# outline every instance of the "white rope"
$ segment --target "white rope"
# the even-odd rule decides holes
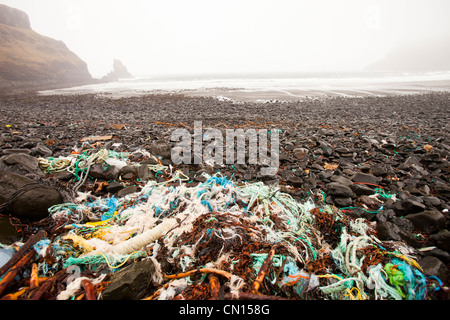
[[[112,253],[115,254],[124,255],[132,253],[141,249],[147,245],[158,239],[165,233],[174,227],[178,224],[177,220],[173,218],[168,218],[170,219],[165,219],[162,223],[152,229],[148,230],[143,233],[132,238],[117,245],[112,248]]]

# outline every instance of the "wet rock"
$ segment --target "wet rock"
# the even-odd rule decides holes
[[[444,228],[446,220],[444,214],[434,210],[411,214],[409,214],[404,217],[409,220],[413,223],[415,227],[423,232],[430,234],[438,231],[443,228]]]
[[[22,153],[13,153],[13,154],[2,156],[0,159],[0,170],[5,170],[16,173],[22,175],[27,175],[31,177],[43,177],[44,175],[43,171],[39,168],[39,164],[38,159],[29,155]]]
[[[203,169],[202,169],[198,171],[194,174],[194,178],[193,179],[194,181],[202,183],[207,181],[207,178],[201,173],[207,172]],[[244,177],[245,179],[245,176]]]
[[[342,176],[335,176],[337,175],[333,176],[329,179],[333,182],[336,182],[341,184],[343,185],[351,188],[354,184],[353,183],[351,180]]]
[[[292,175],[290,175],[287,179],[286,181],[288,185],[290,185],[296,188],[298,188],[302,187],[303,183],[303,180],[300,178],[296,176]]]
[[[17,154],[30,154],[31,152],[31,150],[27,149],[7,149],[3,150],[3,152],[4,155]]]
[[[399,235],[400,229],[397,225],[388,221],[381,221],[383,222],[378,222],[376,227],[377,235],[380,240],[390,240],[401,241],[401,236]]]
[[[326,193],[334,196],[345,197],[356,198],[356,194],[349,187],[337,182],[332,182],[326,185]]]
[[[426,208],[426,206],[419,202],[411,198],[407,198],[397,202],[393,205],[393,207],[397,214],[402,215],[402,216],[407,214],[418,213],[424,211]]]
[[[421,195],[426,196],[428,196],[429,195],[431,190],[430,189],[428,185],[424,184],[425,185],[421,185],[417,187],[417,189]]]
[[[124,187],[121,183],[114,181],[110,182],[106,188],[106,191],[109,193],[115,194],[117,192],[123,189]]]
[[[335,148],[335,152],[342,154],[346,154],[350,153],[350,150],[348,148],[342,147],[337,147],[339,148]]]
[[[437,277],[444,282],[448,280],[449,278],[449,271],[446,265],[439,259],[435,257],[431,256],[425,256],[425,257],[419,260],[418,262],[422,268],[425,275],[429,276],[433,276]]]
[[[359,196],[364,195],[370,195],[374,194],[374,189],[369,186],[362,184],[352,184],[350,187],[355,194]]]
[[[379,177],[383,177],[387,175],[388,171],[386,167],[387,166],[381,165],[376,165],[371,168],[371,170],[373,175]]]
[[[48,157],[52,156],[53,152],[47,147],[42,143],[39,143],[35,146],[37,147],[32,148],[31,151],[38,156],[47,157]]]
[[[380,222],[390,221],[391,219],[395,217],[395,213],[394,210],[390,209],[386,209],[388,210],[383,210],[379,212],[376,216],[377,220]]]
[[[134,166],[123,166],[119,171],[119,175],[122,179],[127,180],[129,180],[135,178],[137,175],[137,168]]]
[[[397,216],[393,217],[392,216],[391,222],[395,224],[401,229],[408,232],[413,232],[414,228],[414,224],[409,220],[405,218],[401,217],[395,217]]]
[[[332,136],[336,135],[335,134],[335,132],[331,129],[320,128],[317,132],[317,135]]]
[[[421,245],[415,237],[413,233],[405,230],[401,229],[398,225],[388,221],[384,221],[382,222],[378,222],[376,228],[377,234],[379,239],[384,241],[388,241],[392,240],[397,241],[404,241],[409,245],[413,247],[418,247]]]
[[[110,165],[106,170],[105,172],[105,176],[106,180],[112,181],[110,180],[116,180],[119,178],[120,168],[114,165]]]
[[[444,229],[430,236],[431,240],[434,242],[437,247],[448,252],[450,252],[450,231],[445,229]]]
[[[450,200],[450,187],[448,184],[438,183],[434,186],[433,190],[436,193],[447,200]]]
[[[20,240],[20,237],[15,228],[11,225],[8,217],[0,217],[0,243],[1,243],[5,245],[10,245],[14,243],[15,242]]]
[[[164,140],[157,140],[159,141],[155,141],[152,143],[150,151],[152,155],[161,156],[162,158],[169,159],[171,158],[171,154],[172,146]]]
[[[426,255],[435,257],[447,264],[450,263],[450,253],[441,249],[437,248],[435,248],[430,251],[426,253],[428,254]]]
[[[425,196],[427,197],[422,197],[424,204],[425,204],[429,207],[439,207],[441,204],[441,200],[439,198],[432,196]]]
[[[53,176],[55,178],[62,181],[67,181],[71,180],[74,176],[72,173],[66,170],[62,170],[64,171],[59,171],[54,173]]]
[[[44,218],[48,216],[48,208],[52,206],[63,202],[63,197],[59,191],[23,176],[10,172],[4,171],[0,171],[0,206],[5,206],[6,211],[16,217],[33,220],[36,220]]]
[[[330,179],[333,175],[333,173],[329,171],[325,170],[326,171],[322,171],[317,174],[317,175],[321,180],[326,181]]]
[[[421,162],[427,163],[439,161],[441,159],[441,155],[438,153],[429,153],[431,154],[426,154],[421,157]]]
[[[116,194],[116,196],[120,198],[130,194],[135,193],[139,191],[139,188],[135,186],[129,186],[119,190]]]
[[[349,207],[353,205],[353,201],[351,197],[339,196],[334,196],[333,199],[334,204],[338,207]]]
[[[295,148],[293,151],[293,152],[297,159],[301,160],[305,159],[308,155],[309,154],[309,150],[305,148]]]
[[[421,166],[421,162],[420,161],[417,157],[413,156],[409,156],[404,163],[408,168],[410,168],[414,166]]]
[[[150,180],[153,176],[153,175],[150,171],[148,166],[144,164],[144,165],[139,166],[137,169],[137,177],[144,182],[146,182]]]
[[[381,180],[381,178],[380,177],[376,177],[370,174],[363,173],[359,172],[357,172],[352,178],[351,180],[356,183],[362,183],[373,184],[378,185]]]
[[[151,282],[152,276],[155,271],[154,263],[149,259],[136,262],[131,265],[115,273],[111,277],[111,282],[102,293],[102,300],[138,300],[144,298],[147,291],[151,286]]]
[[[103,164],[95,164],[90,168],[89,172],[89,176],[95,179],[105,180],[106,179],[105,166],[104,168]]]

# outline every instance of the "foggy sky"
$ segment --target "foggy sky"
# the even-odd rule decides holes
[[[116,58],[122,61],[132,74],[139,76],[157,74],[233,72],[293,72],[316,71],[356,71],[381,58],[397,46],[419,38],[439,35],[450,30],[450,1],[446,0],[229,0],[225,1],[209,0],[30,0],[0,0],[0,3],[23,10],[29,15],[32,28],[40,34],[64,41],[66,45],[88,64],[89,70],[94,77],[100,77],[112,70],[112,61]]]

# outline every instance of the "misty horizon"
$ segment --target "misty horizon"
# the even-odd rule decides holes
[[[338,1],[229,1],[225,3],[206,1],[167,1],[162,3],[151,1],[97,1],[15,0],[2,0],[0,3],[25,11],[29,16],[33,30],[43,35],[62,41],[86,63],[93,77],[101,77],[111,71],[113,58],[122,61],[131,73],[136,76],[185,74],[293,74],[316,72],[354,72],[361,71],[403,45],[431,38],[443,38],[450,26],[447,16],[450,8],[450,2],[441,0],[427,1],[420,0],[408,1]]]

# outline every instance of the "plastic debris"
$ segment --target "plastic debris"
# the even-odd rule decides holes
[[[154,172],[162,174],[163,180],[151,180],[139,186],[138,191],[122,197],[98,197],[91,194],[69,203],[61,204],[50,208],[46,227],[48,236],[34,243],[31,248],[34,255],[28,257],[30,265],[35,263],[37,287],[25,289],[18,284],[9,285],[9,290],[16,299],[44,298],[67,299],[102,299],[102,291],[109,286],[109,277],[139,260],[150,259],[155,267],[152,276],[153,285],[145,294],[146,299],[257,299],[329,299],[350,300],[395,299],[424,300],[439,287],[436,279],[425,277],[412,250],[401,242],[379,240],[371,223],[363,218],[350,218],[341,210],[325,203],[326,195],[322,193],[299,202],[276,186],[270,186],[259,182],[238,184],[230,178],[218,174],[210,175],[203,172],[204,182],[195,184],[181,171],[159,164],[149,166]],[[93,163],[130,164],[130,154],[116,154],[104,149],[74,154],[65,158],[40,160],[41,169],[49,173],[67,169],[74,174],[75,188],[79,189],[81,181],[89,174],[89,168]],[[374,197],[391,198],[395,196],[376,188]],[[14,247],[3,247],[2,254],[10,252]],[[69,270],[79,270],[76,275]],[[61,290],[56,291],[56,282]],[[64,281],[70,276],[72,281]]]

